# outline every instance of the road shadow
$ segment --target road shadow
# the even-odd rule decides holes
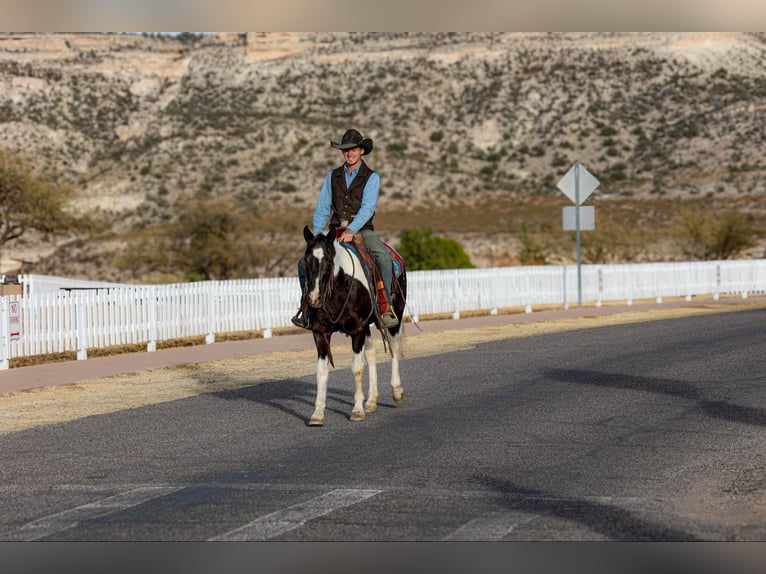
[[[294,379],[264,381],[241,389],[215,392],[210,395],[228,401],[246,400],[272,408],[301,420],[307,425],[313,412],[316,392],[316,384]],[[326,405],[325,410],[348,418],[353,404],[353,393],[328,387]],[[340,404],[348,406],[348,410],[343,410],[333,404]],[[304,405],[308,408],[300,409],[294,405]]]
[[[671,396],[696,401],[703,413],[713,418],[739,423],[762,427],[766,426],[766,409],[736,405],[721,401],[708,400],[694,383],[664,378],[646,377],[621,373],[608,373],[586,370],[558,369],[551,369],[546,372],[545,376],[554,380],[562,382],[625,390],[634,390]]]
[[[307,425],[314,410],[316,391],[316,383],[303,381],[297,379],[268,380],[237,390],[229,390],[210,393],[211,396],[230,401],[246,400],[272,408],[301,420]],[[353,390],[347,389],[341,389],[328,385],[325,412],[335,413],[349,420],[354,401]],[[394,404],[388,404],[378,401],[378,408],[395,408]],[[299,404],[307,408],[299,408]]]
[[[479,483],[503,495],[503,503],[508,509],[535,515],[553,516],[582,525],[612,541],[632,542],[665,541],[669,542],[698,541],[696,537],[684,531],[666,527],[639,517],[629,511],[619,507],[591,500],[573,498],[522,487],[505,480],[486,475],[477,475],[473,477]]]

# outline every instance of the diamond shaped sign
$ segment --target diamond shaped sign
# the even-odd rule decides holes
[[[601,183],[583,166],[578,162],[567,172],[557,184],[557,186],[572,202],[576,203],[576,185],[579,185],[579,203],[582,204],[589,196]]]

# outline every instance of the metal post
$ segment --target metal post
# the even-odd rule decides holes
[[[578,296],[578,308],[582,308],[582,287],[581,264],[581,240],[580,217],[580,192],[579,185],[580,181],[579,172],[580,164],[576,161],[575,166],[574,181],[575,179],[575,212],[576,234],[577,268]]]

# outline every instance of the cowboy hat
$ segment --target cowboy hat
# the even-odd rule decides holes
[[[357,147],[361,147],[363,151],[362,155],[367,155],[371,153],[373,146],[372,139],[363,137],[356,129],[349,129],[344,134],[340,144],[333,141],[331,141],[331,147],[341,150],[345,150]]]

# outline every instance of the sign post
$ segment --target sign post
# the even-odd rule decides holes
[[[581,230],[590,230],[595,229],[595,211],[593,206],[580,206],[599,185],[599,181],[577,161],[556,185],[575,204],[573,208],[564,206],[563,213],[563,230],[576,230],[577,271],[578,295],[578,307],[582,307],[581,245]],[[574,218],[574,226],[571,225]]]

